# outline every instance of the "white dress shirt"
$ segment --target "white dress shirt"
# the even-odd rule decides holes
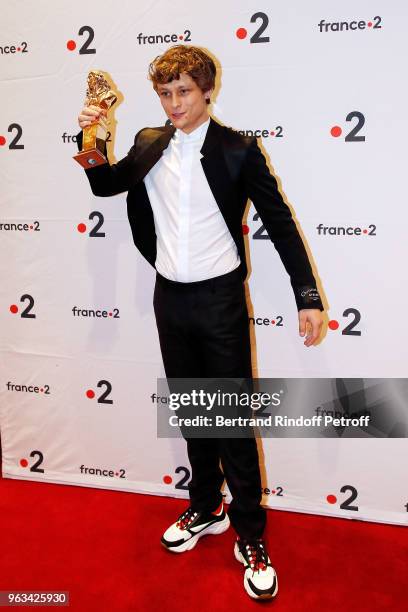
[[[145,177],[144,181],[153,212],[157,241],[157,255],[155,266],[158,272],[167,279],[182,282],[192,282],[212,278],[229,272],[238,267],[240,260],[236,246],[208,184],[200,161],[202,148],[210,120],[210,118],[189,134],[177,129],[160,159]]]

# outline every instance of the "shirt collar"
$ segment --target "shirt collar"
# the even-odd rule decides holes
[[[201,142],[201,144],[204,142],[206,133],[210,122],[210,116],[207,120],[190,133],[188,134],[177,128],[173,137],[176,143],[194,143]]]

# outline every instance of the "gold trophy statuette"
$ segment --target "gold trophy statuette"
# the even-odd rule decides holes
[[[80,165],[86,169],[107,163],[104,153],[107,134],[108,121],[104,116],[100,116],[100,118],[82,130],[83,138],[82,149],[78,154],[73,157]],[[117,98],[115,94],[110,88],[109,84],[102,73],[98,71],[90,71],[87,78],[88,89],[87,87],[85,106],[93,105],[98,107],[107,111],[116,102]]]

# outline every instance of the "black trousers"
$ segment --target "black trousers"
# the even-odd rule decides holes
[[[209,280],[188,283],[170,281],[157,274],[154,296],[154,307],[166,378],[204,378],[209,377],[252,378],[249,325],[244,286],[240,269]],[[194,509],[212,511],[218,507],[222,500],[220,488],[225,478],[233,498],[228,513],[233,526],[241,538],[257,538],[262,536],[266,521],[266,511],[260,505],[262,494],[258,452],[255,438],[187,438],[187,450],[192,472],[189,488],[191,504]]]

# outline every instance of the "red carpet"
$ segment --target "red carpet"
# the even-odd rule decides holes
[[[255,609],[261,607],[284,611],[380,611],[394,612],[407,609],[408,532],[405,528],[270,510],[267,536],[271,558],[279,577],[279,594],[273,602],[253,602],[243,590],[241,565],[232,556],[234,533],[232,529],[222,535],[203,537],[192,551],[177,555],[168,552],[159,545],[161,533],[187,505],[185,501],[104,490],[12,480],[0,478],[0,539],[1,543],[0,590],[70,590],[71,610],[85,612],[160,610],[164,612],[189,610],[193,612]]]

